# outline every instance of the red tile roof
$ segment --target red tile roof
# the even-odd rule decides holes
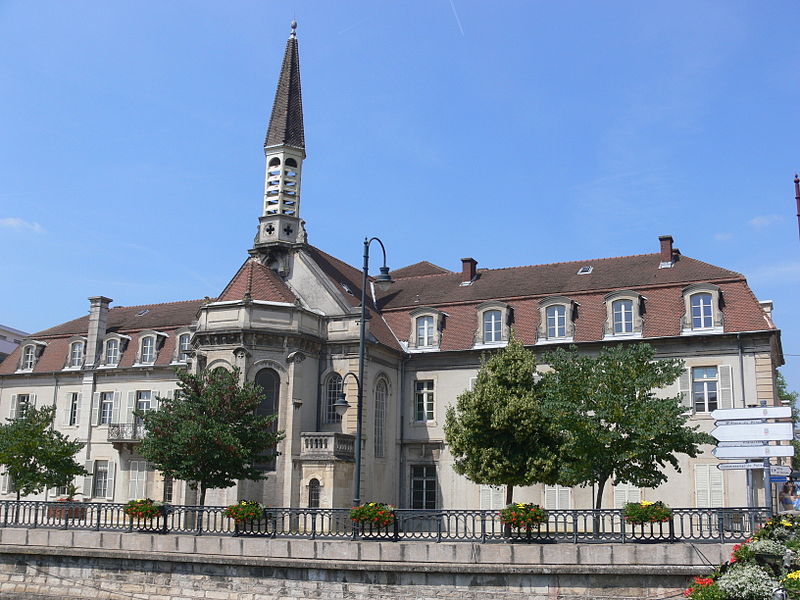
[[[245,294],[249,292],[253,300],[294,303],[297,299],[281,278],[276,273],[253,258],[248,258],[220,295],[217,301],[235,301],[242,300]]]

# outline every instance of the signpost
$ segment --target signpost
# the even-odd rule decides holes
[[[759,424],[736,424],[719,426],[711,431],[711,435],[721,441],[787,441],[793,439],[794,433],[792,423],[763,423]]]
[[[761,419],[768,419],[791,418],[791,407],[755,407],[753,408],[731,409],[719,409],[711,412],[711,417],[718,421],[721,420]]]
[[[777,476],[790,476],[792,472],[792,468],[788,466],[771,466],[770,470],[772,475]]]

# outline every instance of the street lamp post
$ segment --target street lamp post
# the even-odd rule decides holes
[[[352,373],[347,373],[342,380],[342,385],[347,376],[351,375],[356,378],[357,388],[357,415],[355,449],[355,461],[354,492],[353,507],[361,504],[361,481],[363,388],[365,365],[366,343],[366,331],[367,311],[366,307],[369,263],[369,249],[371,242],[377,241],[381,247],[383,255],[383,264],[380,268],[380,274],[374,280],[375,285],[384,292],[393,283],[386,262],[386,252],[382,241],[376,237],[364,239],[364,246],[361,297],[358,376]],[[338,414],[343,415],[349,406],[346,399],[343,386],[341,394],[334,407]]]

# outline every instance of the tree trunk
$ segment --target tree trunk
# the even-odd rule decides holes
[[[201,482],[200,487],[199,506],[204,506],[205,502],[206,492],[207,489],[205,483]]]
[[[511,485],[507,485],[506,494],[506,505],[512,504],[513,500],[513,486]]]
[[[595,505],[595,509],[601,509],[603,492],[606,483],[608,478],[603,478],[597,482],[598,487]]]
[[[16,500],[15,511],[14,522],[19,522],[20,512],[20,505],[21,493],[19,489],[17,489],[16,492]]]
[[[199,482],[200,495],[198,505],[200,507],[197,514],[197,535],[200,535],[202,533],[203,519],[204,514],[203,509],[205,503],[206,489],[206,484],[203,482]]]

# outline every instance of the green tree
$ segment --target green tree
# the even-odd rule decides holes
[[[654,360],[655,351],[647,344],[604,348],[596,357],[579,354],[575,347],[546,354],[543,360],[553,369],[540,380],[547,397],[548,411],[567,434],[564,455],[569,459],[564,461],[559,478],[561,485],[597,485],[596,509],[601,507],[604,487],[610,479],[614,484],[627,483],[640,487],[654,487],[666,481],[664,467],[668,464],[680,471],[676,454],[683,453],[695,458],[699,452],[699,445],[713,443],[712,437],[686,425],[688,418],[680,396],[657,398],[653,391],[673,383],[684,370],[682,360]]]
[[[143,420],[146,431],[138,452],[166,476],[188,482],[191,488],[199,491],[199,504],[204,505],[208,488],[225,488],[234,485],[237,480],[258,480],[267,478],[257,464],[267,462],[277,456],[276,445],[285,436],[275,428],[277,415],[264,416],[256,413],[264,391],[253,383],[238,385],[239,371],[229,372],[223,368],[194,375],[178,370],[178,390],[173,398],[160,398],[159,410],[134,413]]]
[[[788,386],[782,373],[776,370],[776,389],[779,402],[783,405],[791,407],[792,411],[792,420],[796,428],[798,421],[798,392],[794,391],[789,391]],[[795,454],[791,460],[793,470],[800,470],[800,440],[795,439],[791,441],[795,449]]]
[[[0,426],[0,462],[15,488],[17,501],[23,496],[40,493],[47,488],[68,486],[76,475],[86,475],[86,471],[75,459],[75,454],[85,446],[83,442],[71,441],[63,434],[52,428],[55,407],[51,406],[39,408],[28,406],[17,419],[9,419],[7,423]]]
[[[561,435],[557,429],[550,427],[550,421],[544,412],[539,387],[534,380],[535,358],[513,335],[507,346],[483,362],[473,389],[459,395],[454,406],[448,407],[444,427],[447,444],[455,460],[453,469],[477,484],[507,485],[506,502],[513,502],[513,486],[528,486],[539,482],[555,483],[559,472]]]

